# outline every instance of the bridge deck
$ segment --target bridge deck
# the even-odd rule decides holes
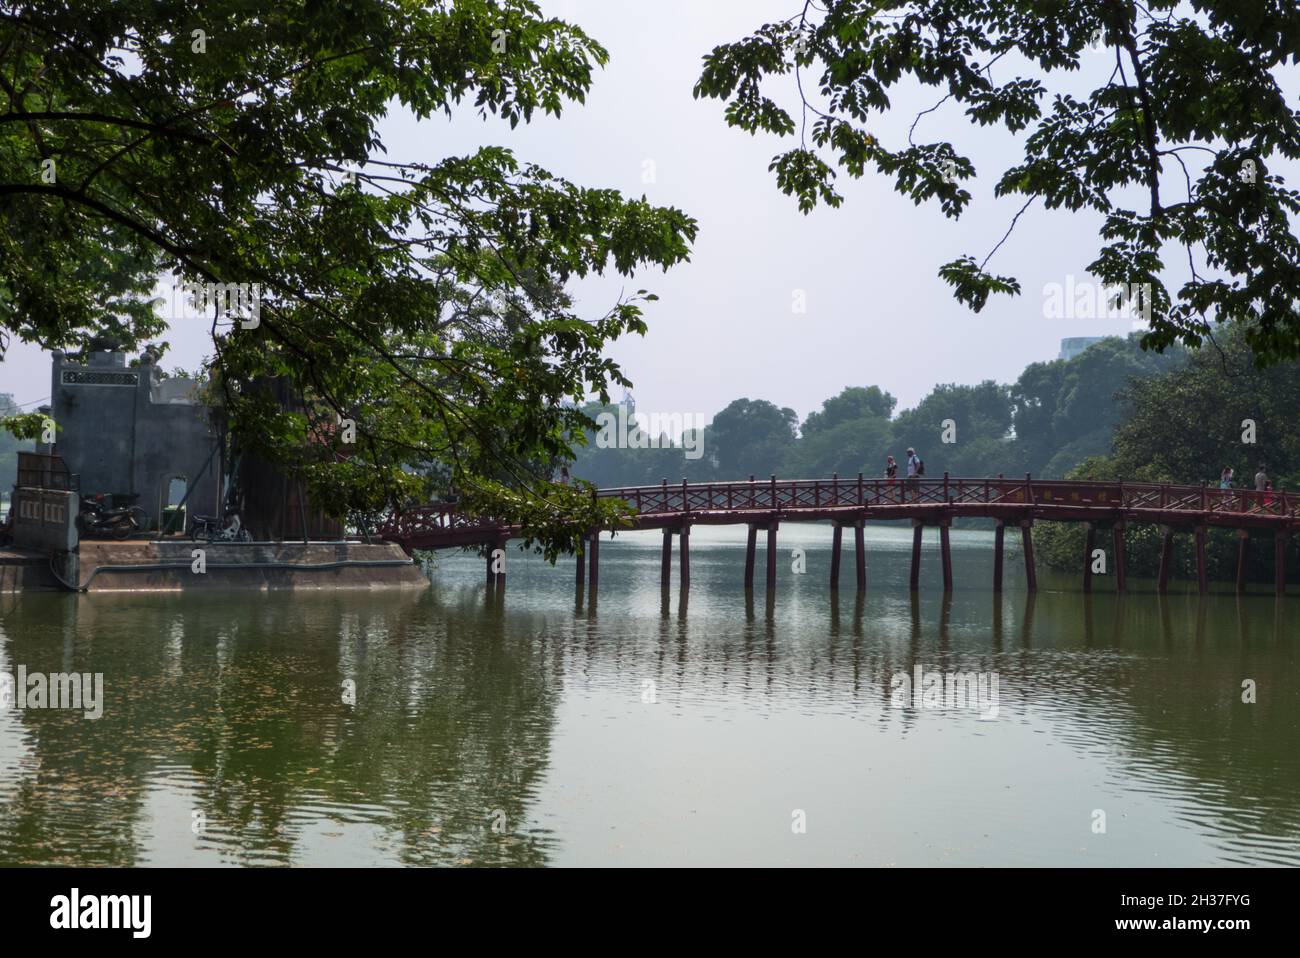
[[[1181,527],[1215,526],[1291,532],[1300,520],[1300,499],[1288,493],[1182,485],[1058,480],[956,479],[946,477],[911,480],[858,479],[786,480],[667,484],[600,489],[597,496],[625,501],[633,511],[632,529],[678,528],[685,524],[769,524],[775,521],[820,521],[911,520],[934,524],[955,517],[976,517],[1018,521],[1035,519],[1111,523],[1139,522]],[[434,549],[498,541],[520,534],[516,527],[460,512],[454,504],[417,507],[391,517],[378,527],[378,534],[409,549]]]

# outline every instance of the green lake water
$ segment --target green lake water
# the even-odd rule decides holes
[[[480,557],[440,553],[423,593],[41,595],[0,597],[0,671],[103,673],[103,717],[66,710],[0,709],[0,863],[104,865],[1168,865],[1300,865],[1300,598],[1173,592],[1162,600],[1141,580],[1121,599],[1106,576],[1084,597],[1079,580],[1040,574],[1040,593],[1027,596],[1017,550],[1008,550],[1006,592],[993,595],[991,533],[953,532],[955,592],[943,598],[934,530],[928,530],[921,593],[908,593],[909,530],[868,527],[868,594],[855,596],[850,535],[838,599],[829,591],[830,527],[782,526],[777,594],[769,600],[761,585],[748,600],[743,589],[744,527],[698,528],[692,533],[692,588],[685,604],[676,587],[661,593],[659,534],[623,534],[601,543],[599,600],[576,602],[572,559],[554,567],[511,548],[506,588],[487,590]],[[922,696],[895,701],[896,684],[927,673],[997,676],[997,709],[930,707]],[[792,573],[793,549],[803,550],[807,574]]]

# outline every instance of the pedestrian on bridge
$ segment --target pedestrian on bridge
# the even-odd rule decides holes
[[[924,474],[924,462],[916,453],[915,448],[909,447],[907,451],[907,471],[908,485],[912,492],[913,498],[920,500],[920,484],[919,480]]]
[[[895,458],[891,455],[887,455],[885,475],[888,481],[887,490],[887,498],[892,501],[897,498],[895,489],[898,467]]]

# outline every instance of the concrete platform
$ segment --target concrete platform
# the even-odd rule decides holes
[[[178,539],[161,541],[83,541],[80,545],[78,585],[87,592],[172,591],[225,589],[246,590],[420,589],[431,584],[423,572],[396,544],[347,542],[277,543],[196,543]],[[205,572],[195,571],[195,550],[203,550]]]
[[[62,587],[51,570],[49,558],[45,553],[11,547],[0,547],[0,593],[62,591]]]

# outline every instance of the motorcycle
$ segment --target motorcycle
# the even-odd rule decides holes
[[[148,515],[138,506],[112,508],[107,505],[105,497],[102,493],[92,497],[84,497],[81,502],[81,509],[75,521],[80,538],[110,538],[124,540],[144,531],[148,526]]]
[[[220,517],[195,515],[190,526],[189,533],[191,541],[252,543],[253,539],[247,528],[242,527],[238,513],[231,513],[224,522]]]

